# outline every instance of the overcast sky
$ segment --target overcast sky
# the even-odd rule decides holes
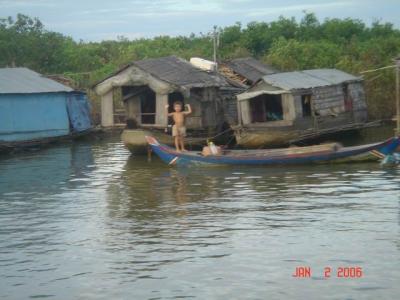
[[[0,17],[15,16],[18,12],[34,17],[38,17],[45,25],[48,30],[60,32],[70,36],[77,40],[96,41],[107,39],[115,39],[119,36],[124,36],[128,38],[151,37],[161,35],[186,35],[192,33],[207,32],[215,25],[222,26],[231,25],[238,21],[245,25],[251,21],[271,21],[276,19],[281,15],[301,19],[304,10],[316,13],[318,18],[343,18],[348,17],[361,19],[368,24],[376,20],[393,23],[398,29],[400,25],[400,0],[297,0],[161,0],[69,0],[65,1],[57,0],[0,0]]]

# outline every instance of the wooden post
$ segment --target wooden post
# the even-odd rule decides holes
[[[242,126],[243,124],[242,117],[241,102],[241,101],[236,98],[238,97],[235,97],[237,107],[238,121],[238,125]]]
[[[168,103],[168,94],[162,94],[156,93],[156,113],[155,124],[160,125],[167,127],[168,123],[168,117],[165,113],[165,105],[169,104]]]
[[[114,118],[113,97],[113,90],[112,88],[109,92],[101,96],[101,125],[104,127],[110,127],[114,125]]]
[[[400,135],[400,57],[396,59],[396,69],[395,67],[396,73],[396,120],[397,124],[396,129],[396,135]]]
[[[213,57],[215,65],[215,73],[218,69],[217,56],[217,48],[219,43],[218,42],[218,38],[217,27],[218,26],[214,25],[213,34]]]

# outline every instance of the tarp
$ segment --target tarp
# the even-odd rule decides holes
[[[73,132],[81,132],[87,130],[91,128],[90,111],[90,107],[89,103],[85,94],[79,93],[70,93],[67,98],[67,109],[70,122]]]

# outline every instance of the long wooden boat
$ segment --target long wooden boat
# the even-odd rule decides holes
[[[121,135],[121,139],[125,146],[129,149],[132,154],[146,154],[148,149],[148,145],[146,141],[146,136],[155,136],[161,143],[173,146],[174,140],[171,135],[163,132],[161,130],[143,129],[139,129],[124,129]],[[190,146],[198,146],[202,145],[205,141],[207,137],[187,137],[185,140],[186,144]]]
[[[225,150],[222,155],[203,156],[201,153],[193,151],[183,152],[178,152],[173,148],[159,143],[154,137],[146,136],[146,140],[156,154],[165,162],[170,165],[207,164],[240,165],[285,165],[319,163],[359,161],[382,159],[387,155],[396,151],[400,144],[400,138],[398,137],[389,139],[383,142],[358,146],[348,147],[343,147],[337,143],[303,147],[298,147],[278,149],[252,150]]]

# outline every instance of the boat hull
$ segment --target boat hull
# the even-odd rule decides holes
[[[255,149],[265,147],[272,147],[288,145],[290,141],[298,137],[300,133],[296,131],[285,131],[277,129],[270,129],[266,130],[260,131],[236,130],[235,135],[236,141],[238,145],[244,148]]]
[[[148,144],[145,137],[148,136],[153,136],[163,144],[173,146],[174,142],[173,137],[169,134],[157,130],[135,129],[124,129],[121,135],[121,139],[124,144],[129,150],[133,154],[146,154],[149,148]],[[190,146],[198,146],[204,144],[206,139],[204,138],[195,138],[187,137],[185,143]]]
[[[316,131],[312,129],[299,130],[292,127],[238,127],[234,128],[235,137],[238,145],[244,148],[253,149],[257,149],[265,147],[271,147],[286,146],[292,143],[301,141],[314,139],[325,135],[329,135],[354,130],[360,130],[364,128],[375,127],[381,124],[379,122],[372,122],[364,124],[353,124],[341,127],[342,128],[329,128]]]
[[[186,152],[180,153],[169,147],[158,143],[156,139],[148,136],[147,140],[153,150],[162,160],[170,165],[206,164],[227,165],[287,165],[340,162],[361,161],[382,158],[386,155],[393,152],[399,146],[400,142],[399,138],[391,139],[381,143],[371,144],[353,147],[345,147],[338,149],[326,147],[318,147],[314,146],[308,147],[299,147],[296,149],[282,149],[258,151],[254,150],[242,151],[231,151],[231,154],[211,156],[203,156],[195,152]]]

